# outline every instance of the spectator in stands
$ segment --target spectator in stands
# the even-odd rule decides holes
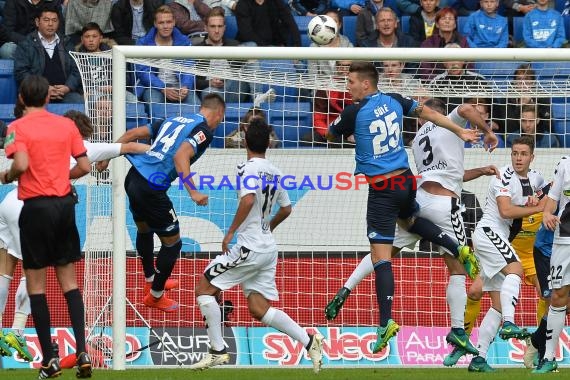
[[[313,103],[313,127],[311,131],[305,135],[301,137],[302,145],[306,146],[337,147],[339,148],[348,143],[351,147],[354,142],[354,138],[345,139],[342,137],[336,137],[332,140],[327,141],[326,134],[329,126],[340,114],[346,106],[352,104],[352,99],[350,93],[345,90],[324,90],[320,89],[315,91]],[[340,82],[345,83],[351,61],[336,61],[336,68],[335,79]]]
[[[525,46],[529,48],[559,48],[567,43],[565,28],[562,16],[557,10],[549,8],[549,0],[537,0],[536,7],[525,15],[523,26],[523,37]]]
[[[139,85],[137,90],[137,94],[142,93],[143,100],[150,105],[157,103],[173,102],[194,105],[199,104],[194,89],[194,83],[195,79],[194,75],[182,72],[177,72],[167,69],[153,67],[137,64],[135,66],[136,76],[139,81]],[[174,16],[170,7],[163,5],[158,8],[155,13],[154,25],[145,36],[137,41],[137,45],[144,46],[190,46],[189,39],[175,27]],[[192,65],[191,61],[185,60],[183,64]],[[161,117],[155,115],[152,117]]]
[[[357,16],[356,27],[356,38],[358,46],[364,46],[365,42],[375,38],[377,29],[375,17],[377,12],[384,7],[384,0],[368,0],[365,7],[361,10]]]
[[[400,14],[405,15],[411,15],[410,16],[418,12],[421,8],[420,4],[420,0],[397,0],[397,7],[400,13]]]
[[[182,33],[187,35],[191,38],[196,35],[205,35],[206,32],[205,27],[205,19],[210,11],[210,7],[201,0],[175,0],[167,5],[172,9],[175,19],[175,25]]]
[[[427,38],[431,37],[435,29],[436,15],[439,10],[439,0],[420,0],[420,4],[421,6],[418,11],[410,16],[409,25],[409,34],[416,42],[420,46]]]
[[[311,76],[319,75],[322,76],[329,76],[336,73],[336,61],[332,60],[310,60],[308,63],[308,71]],[[326,48],[331,47],[354,47],[347,37],[337,32],[337,36],[327,45],[319,45],[313,42],[309,47],[322,47]],[[342,22],[338,11],[334,10],[328,10],[325,14],[332,18],[338,24],[338,30],[340,30],[342,26]]]
[[[539,123],[537,130],[542,130],[551,132],[551,120],[552,116],[551,107],[551,99],[549,95],[541,90],[536,80],[536,74],[530,64],[522,64],[514,71],[514,79],[509,85],[508,93],[515,95],[505,100],[505,104],[497,104],[494,109],[495,113],[493,117],[501,126],[501,131],[509,133],[517,133],[520,129],[519,121],[521,118],[521,113],[522,107],[526,104],[536,104],[537,108]]]
[[[306,16],[313,17],[317,15],[322,15],[327,10],[329,1],[327,0],[292,0],[288,2],[290,6],[295,15],[302,16]]]
[[[215,7],[221,7],[223,8],[226,15],[229,16],[233,15],[235,9],[237,5],[237,0],[204,0],[202,1],[212,9]]]
[[[249,94],[249,84],[243,81],[224,79],[213,77],[206,77],[198,76],[196,79],[196,88],[201,91],[202,97],[212,92],[219,92],[223,96],[226,103],[233,103],[241,101],[247,101]],[[225,27],[225,13],[223,8],[219,7],[213,7],[205,18],[207,35],[203,42],[195,46],[239,46],[239,41],[224,37]],[[242,66],[244,62],[221,60],[211,60],[210,65],[212,72],[221,71],[229,71],[229,69],[238,69]]]
[[[292,15],[290,8],[281,0],[239,0],[234,12],[236,17],[238,28],[238,32],[237,39],[242,42],[253,42],[259,46],[301,46],[301,39],[298,27]]]
[[[73,103],[83,103],[80,73],[69,53],[73,48],[64,44],[63,38],[57,34],[60,22],[60,13],[56,8],[46,5],[38,14],[36,19],[37,31],[29,34],[24,40],[19,43],[15,53],[14,75],[18,85],[29,75],[40,75],[45,77],[49,83],[50,102]]]
[[[263,119],[267,121],[267,116],[265,112],[259,108],[255,104],[254,107],[250,108],[242,118],[237,129],[230,133],[225,139],[225,148],[244,148],[245,133],[249,125],[250,120],[254,117],[258,117]],[[269,148],[277,148],[281,147],[281,142],[272,127],[271,130],[270,137],[270,141]]]
[[[491,130],[495,133],[498,141],[496,148],[505,148],[504,131],[500,131],[500,126],[495,120],[491,119],[491,112],[492,108],[489,99],[485,98],[471,98],[467,99],[466,103],[472,104],[491,128]],[[483,148],[483,142],[481,141],[475,144],[465,143],[465,147],[468,148],[472,147],[477,148]],[[471,127],[469,123],[466,127]]]
[[[98,24],[105,35],[111,37],[114,30],[111,20],[112,0],[67,0],[66,4],[65,23],[65,33],[66,37],[70,38],[73,44],[77,44],[81,38],[82,29],[87,23],[92,22]]]
[[[398,18],[396,14],[392,9],[385,7],[377,11],[375,18],[376,22],[377,32],[373,38],[363,42],[363,47],[382,47],[386,48],[397,47],[418,47],[417,43],[408,35],[398,31]]]
[[[163,4],[162,0],[118,0],[112,7],[111,14],[111,18],[115,31],[115,40],[120,45],[135,45],[138,39],[144,37],[149,30],[154,26],[154,12]]]
[[[466,68],[466,63],[462,61],[451,61],[443,63],[445,71],[434,78],[429,84],[429,89],[438,95],[434,96],[439,98],[445,102],[448,108],[447,113],[451,112],[452,110],[466,101],[467,96],[462,96],[462,94],[475,93],[491,93],[486,78],[479,74]],[[444,48],[461,48],[457,43],[451,43]]]
[[[504,11],[504,15],[512,19],[512,17],[522,17],[531,11],[536,7],[536,0],[503,0]]]
[[[36,21],[38,12],[47,4],[57,10],[60,20],[64,20],[61,11],[64,0],[6,0],[3,10],[3,18],[2,22],[9,33],[9,43],[2,47],[4,56],[13,57],[16,49],[16,45],[25,39],[28,34],[37,30]],[[63,36],[64,28],[63,22],[61,22],[58,30],[58,34]]]
[[[421,47],[434,48],[442,48],[451,43],[458,44],[460,47],[465,48],[469,47],[466,38],[461,35],[457,30],[457,13],[453,8],[447,7],[441,9],[437,14],[435,19],[436,27],[431,37],[427,38],[421,45]],[[434,78],[437,75],[444,71],[444,67],[441,63],[427,62],[421,62],[420,69],[421,79],[428,82]]]
[[[558,139],[555,135],[551,134],[551,131],[543,129],[545,124],[541,124],[537,114],[537,105],[533,104],[524,104],[521,109],[520,130],[516,133],[512,133],[507,136],[507,147],[511,147],[514,140],[521,135],[526,135],[530,136],[534,139],[536,148],[557,148],[561,147],[560,141]]]
[[[455,1],[452,5],[453,8],[456,9],[457,13],[459,17],[463,17],[468,16],[479,9],[480,7],[480,1],[478,0],[455,0]]]
[[[508,47],[509,40],[508,23],[506,18],[497,14],[499,4],[499,0],[480,0],[481,9],[471,14],[468,18],[463,30],[463,34],[467,36],[467,40],[469,47],[478,48],[504,48]]]
[[[366,5],[366,0],[331,0],[330,6],[334,9],[338,9],[339,13],[342,17],[349,16],[353,16],[358,15],[361,11]]]

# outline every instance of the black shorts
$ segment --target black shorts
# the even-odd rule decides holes
[[[75,218],[75,199],[69,195],[64,197],[41,197],[25,200],[20,214],[19,221],[22,257],[24,269],[40,269],[50,266],[60,266],[79,261],[81,257],[80,241]]]
[[[550,257],[544,256],[540,250],[535,247],[533,249],[533,255],[537,278],[541,289],[541,296],[544,298],[550,298],[552,290],[550,287],[550,283],[549,279],[550,275]]]
[[[416,179],[409,168],[403,173],[383,181],[378,182],[369,186],[367,209],[367,232],[370,243],[392,244],[394,239],[397,219],[406,219],[414,215],[418,210],[418,206],[416,202],[416,192],[417,186]]]
[[[179,233],[179,223],[172,203],[167,194],[167,190],[158,190],[150,186],[149,182],[132,166],[125,179],[125,188],[129,201],[129,206],[135,222],[144,222],[150,227],[151,231],[155,233],[159,236],[173,236]]]

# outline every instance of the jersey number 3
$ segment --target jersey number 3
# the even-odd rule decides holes
[[[396,112],[392,112],[384,117],[384,120],[380,119],[374,121],[370,124],[369,129],[370,133],[376,134],[372,140],[373,150],[373,154],[376,156],[381,155],[387,152],[391,149],[398,147],[400,138],[400,124],[396,121],[397,117]]]

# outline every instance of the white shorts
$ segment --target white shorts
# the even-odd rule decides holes
[[[460,245],[467,245],[465,230],[461,212],[463,207],[458,199],[450,196],[435,195],[427,192],[420,187],[417,192],[416,198],[419,208],[418,216],[425,218],[431,221],[450,237],[456,240]],[[413,250],[417,241],[422,238],[418,235],[414,234],[397,227],[393,246],[397,248],[402,248],[407,247]],[[444,247],[440,247],[440,253],[447,251]]]
[[[7,194],[0,204],[0,245],[7,250],[7,253],[22,261],[22,258],[20,240],[20,231],[18,222],[21,210],[23,206],[23,202],[17,198],[17,187]]]
[[[566,244],[558,244],[554,243],[552,249],[552,254],[550,260],[550,281],[552,289],[559,289],[566,285],[570,285],[570,245]]]
[[[509,264],[516,261],[520,261],[509,240],[498,235],[489,227],[477,227],[472,236],[475,254],[479,260],[482,271],[482,276],[490,281],[505,267]]]
[[[205,269],[204,274],[210,283],[221,290],[227,290],[237,285],[241,285],[242,290],[247,298],[253,292],[263,295],[267,300],[274,301],[280,300],[277,290],[275,280],[278,252],[260,253],[248,250],[237,245],[234,245],[229,254],[221,254],[215,257]]]

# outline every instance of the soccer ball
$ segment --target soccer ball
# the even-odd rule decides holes
[[[309,22],[308,27],[308,34],[311,40],[317,44],[322,45],[326,45],[332,42],[332,41],[336,36],[338,32],[338,26],[336,22],[330,17],[326,15],[317,15]]]

